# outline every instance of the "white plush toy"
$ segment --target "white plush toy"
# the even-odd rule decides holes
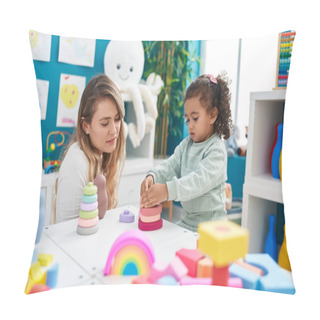
[[[137,123],[129,123],[126,130],[132,143],[135,148],[139,146],[145,134],[151,131],[155,125],[155,121],[158,115],[157,108],[157,97],[163,85],[163,81],[159,75],[150,74],[145,83],[140,82],[142,76],[144,65],[144,53],[143,46],[141,41],[110,41],[106,49],[104,60],[104,64],[105,74],[111,78],[119,88],[121,92],[128,95],[133,104]],[[145,115],[143,102],[144,101],[148,112]]]

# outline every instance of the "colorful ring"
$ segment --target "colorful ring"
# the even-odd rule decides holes
[[[93,195],[82,195],[82,202],[85,203],[91,203],[96,202],[98,198],[97,195],[97,194]]]
[[[97,215],[95,218],[89,219],[84,219],[79,217],[78,220],[78,225],[81,227],[86,228],[93,227],[98,224],[99,220],[99,218]]]
[[[99,228],[99,224],[98,224],[95,226],[90,228],[86,228],[80,227],[78,224],[77,228],[77,232],[81,235],[89,235],[93,234],[97,232]]]
[[[158,214],[162,212],[162,206],[163,205],[159,204],[153,207],[148,208],[144,208],[140,207],[140,214],[144,215],[145,216],[153,216]]]
[[[96,217],[97,215],[98,217],[98,209],[91,211],[86,211],[80,210],[79,214],[80,218],[85,219],[92,219]]]
[[[97,201],[92,203],[87,203],[81,202],[80,207],[81,210],[86,211],[92,211],[98,208],[98,203]]]
[[[142,222],[139,218],[138,223],[138,228],[143,231],[153,231],[161,228],[163,224],[163,220],[161,219],[155,222],[147,223]]]
[[[140,213],[139,217],[142,222],[148,223],[153,222],[160,220],[161,216],[160,212],[159,214],[152,216],[145,216],[141,214]]]

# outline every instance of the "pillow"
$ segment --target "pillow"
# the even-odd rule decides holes
[[[285,132],[284,110],[289,69],[295,31],[253,39],[197,41],[124,41],[74,38],[45,34],[31,29],[29,33],[41,113],[41,130],[43,165],[38,228],[32,261],[25,290],[27,294],[64,287],[90,284],[147,283],[167,285],[217,285],[291,294],[295,292],[286,244],[284,210],[282,194],[282,136]],[[237,126],[230,138],[225,141],[228,153],[228,188],[226,192],[229,207],[227,219],[200,223],[196,232],[180,227],[176,223],[183,204],[168,202],[148,210],[139,209],[140,185],[158,155],[170,156],[176,147],[188,134],[183,118],[183,95],[186,86],[201,73],[217,75],[227,71],[230,81],[232,120]],[[89,182],[84,188],[79,217],[56,223],[55,208],[55,184],[61,163],[62,154],[72,137],[82,94],[90,79],[99,74],[107,74],[119,88],[125,103],[126,160],[119,187],[119,202],[117,208],[111,210],[100,220],[91,215],[98,183]],[[170,49],[180,54],[172,64],[159,54],[170,54]],[[172,222],[168,217],[166,206],[173,208]],[[200,60],[205,67],[200,73]],[[169,97],[168,84],[173,88]],[[168,69],[163,74],[160,67]],[[166,44],[168,49],[160,51]],[[258,65],[260,73],[255,72]]]

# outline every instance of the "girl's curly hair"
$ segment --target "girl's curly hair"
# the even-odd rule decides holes
[[[196,97],[200,97],[200,102],[202,106],[206,109],[208,113],[215,107],[218,109],[218,115],[216,120],[214,124],[214,132],[218,134],[220,138],[228,139],[230,136],[232,124],[231,113],[230,106],[231,94],[229,90],[229,86],[230,82],[225,73],[220,73],[216,78],[217,84],[211,81],[210,78],[211,75],[202,75],[195,79],[189,86],[186,91],[185,97],[185,101],[190,98]]]

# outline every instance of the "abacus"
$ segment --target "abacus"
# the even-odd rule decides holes
[[[295,38],[296,32],[291,30],[289,31],[283,32],[279,34],[278,43],[278,49],[277,68],[276,85],[275,89],[286,89],[287,85],[291,59],[293,42]]]

